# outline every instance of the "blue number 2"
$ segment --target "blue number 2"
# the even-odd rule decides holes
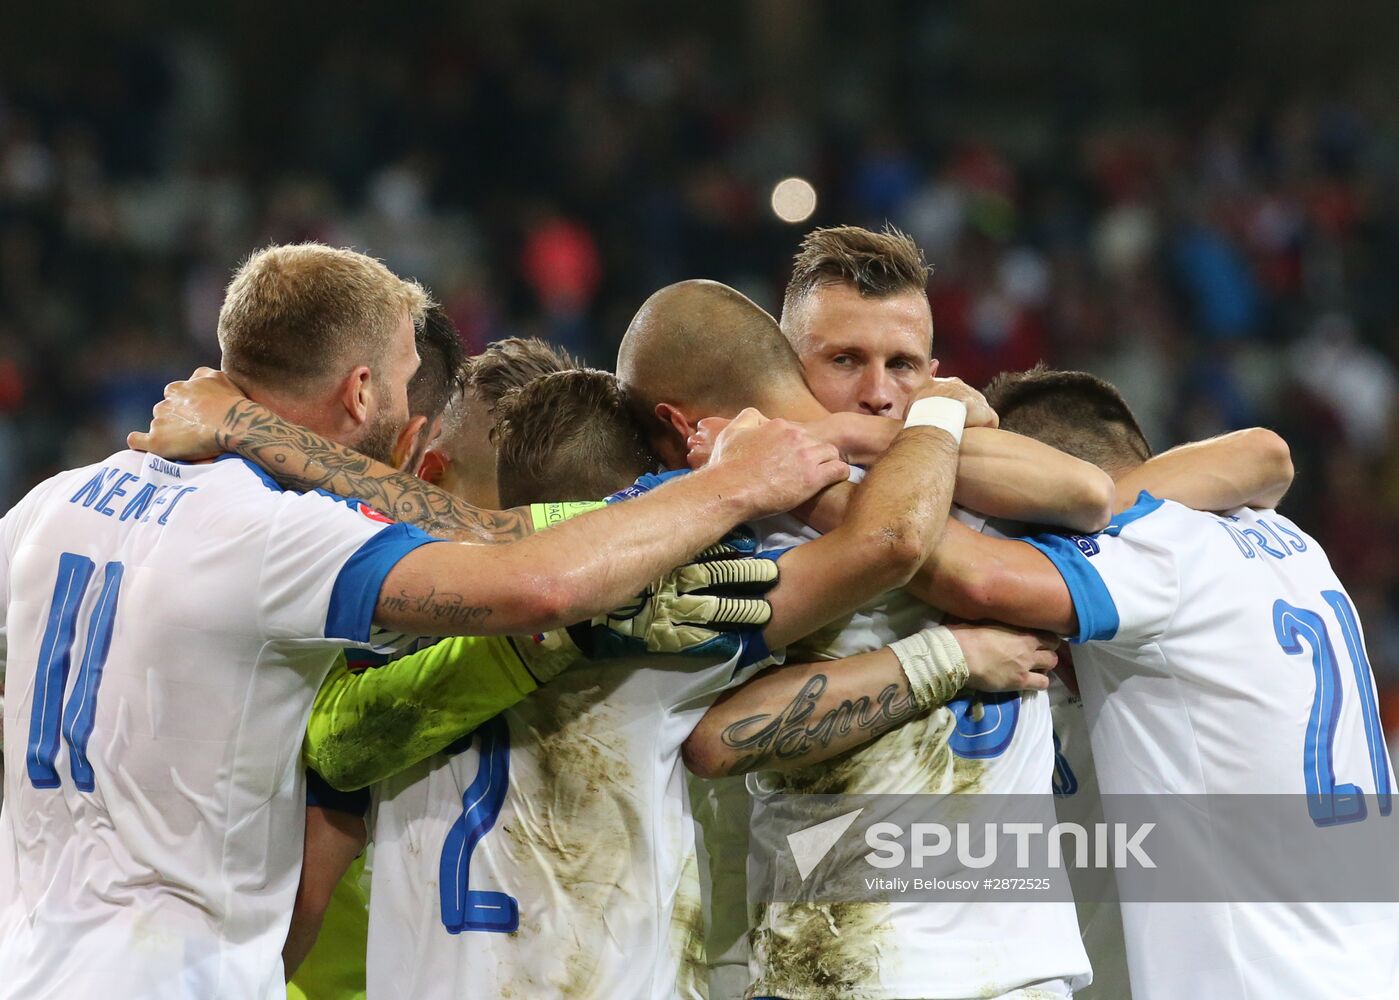
[[[455,935],[464,931],[515,932],[519,923],[517,899],[502,892],[469,888],[472,854],[479,843],[494,826],[505,801],[509,780],[509,731],[505,721],[497,716],[476,729],[479,763],[476,776],[462,796],[462,812],[448,832],[440,862],[439,879],[442,920],[447,930]]]
[[[1311,664],[1316,676],[1316,691],[1308,722],[1304,750],[1304,773],[1310,817],[1318,827],[1359,822],[1367,816],[1364,795],[1354,783],[1336,784],[1333,762],[1333,745],[1343,694],[1340,670],[1326,623],[1316,611],[1296,607],[1280,599],[1272,606],[1276,639],[1285,653],[1296,655],[1304,652],[1303,639],[1311,652]],[[1321,595],[1338,618],[1356,679],[1380,815],[1389,815],[1392,808],[1389,765],[1381,731],[1370,666],[1364,651],[1354,611],[1344,593],[1326,590]]]
[[[95,777],[87,753],[95,716],[96,699],[111,642],[124,565],[113,561],[105,565],[102,587],[87,629],[85,648],[74,687],[65,709],[63,704],[77,631],[77,616],[96,568],[91,559],[71,553],[61,554],[58,571],[38,661],[26,761],[28,775],[34,788],[57,788],[62,784],[55,764],[61,735],[68,744],[70,771],[76,787],[88,793],[95,789]]]

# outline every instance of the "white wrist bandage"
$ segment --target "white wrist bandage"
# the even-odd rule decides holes
[[[954,698],[968,680],[969,669],[961,649],[952,633],[946,627],[938,626],[922,630],[888,645],[897,657],[908,679],[911,696],[918,710],[926,710],[942,706]]]
[[[966,405],[959,400],[946,397],[926,397],[914,401],[909,408],[904,425],[905,427],[926,426],[936,427],[949,433],[960,446],[967,413]]]

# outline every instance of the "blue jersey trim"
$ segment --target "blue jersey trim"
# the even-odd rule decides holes
[[[1116,537],[1127,526],[1160,508],[1165,501],[1154,497],[1143,489],[1139,494],[1135,503],[1130,507],[1114,516],[1102,533]]]
[[[342,566],[331,592],[325,627],[325,637],[359,643],[368,642],[374,611],[384,579],[392,568],[407,554],[425,544],[438,541],[413,526],[397,523],[384,528],[366,541]]]
[[[666,482],[672,479],[688,474],[691,470],[687,469],[679,469],[655,473],[648,473],[641,476],[631,485],[605,498],[605,502],[609,504],[619,502],[645,494]]]
[[[740,640],[740,656],[738,667],[745,668],[771,657],[771,652],[768,647],[763,633],[759,630],[742,632]]]
[[[367,816],[370,806],[370,794],[367,788],[349,792],[340,791],[332,787],[315,771],[308,768],[306,772],[306,805],[319,807],[341,812],[360,817]]]
[[[229,452],[220,455],[213,461],[220,462],[227,460],[235,460],[240,462],[253,473],[270,489],[278,493],[289,492],[285,489],[261,467],[255,463],[238,454]]]
[[[1079,623],[1079,633],[1072,641],[1079,643],[1095,640],[1112,639],[1117,633],[1120,623],[1119,613],[1107,587],[1085,553],[1073,539],[1060,535],[1042,534],[1021,539],[1044,553],[1056,567],[1069,589]]]

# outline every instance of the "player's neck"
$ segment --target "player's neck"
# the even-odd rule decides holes
[[[770,418],[780,418],[799,423],[813,422],[830,416],[830,412],[811,394],[793,394],[770,401],[769,405],[771,412],[764,410],[764,415]]]
[[[262,405],[287,422],[300,426],[334,442],[352,448],[353,427],[347,427],[343,418],[344,410],[333,400],[289,396],[251,388],[248,393],[250,399]]]

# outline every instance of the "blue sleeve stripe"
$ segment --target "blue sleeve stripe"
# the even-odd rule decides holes
[[[1112,639],[1117,633],[1120,622],[1118,610],[1106,585],[1087,557],[1072,539],[1060,535],[1042,534],[1021,539],[1045,554],[1056,567],[1069,589],[1079,623],[1079,632],[1074,642]]]
[[[392,568],[408,553],[427,543],[440,541],[409,525],[398,523],[384,528],[366,541],[342,566],[332,589],[326,620],[325,637],[360,643],[368,642],[371,630],[373,615],[384,579]]]

